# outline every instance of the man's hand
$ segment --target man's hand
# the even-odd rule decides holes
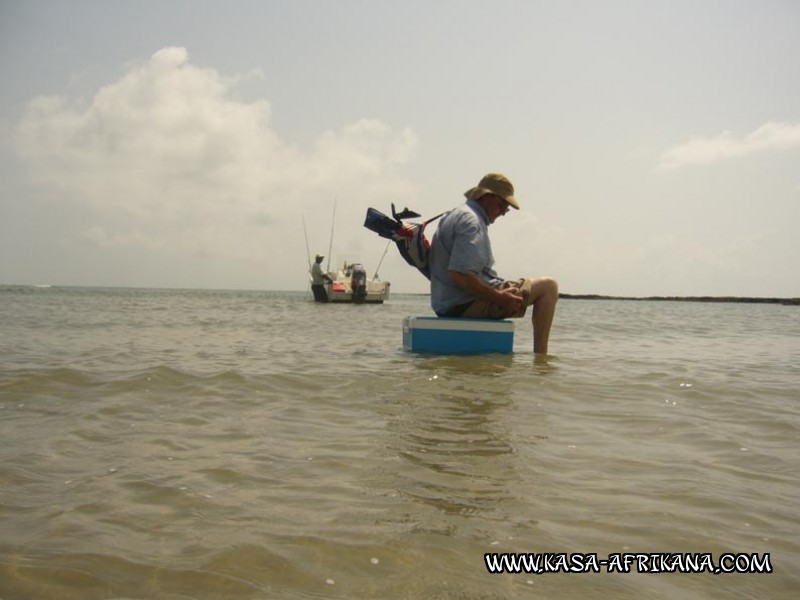
[[[447,274],[453,282],[460,287],[492,303],[500,306],[503,310],[509,314],[513,314],[522,308],[523,302],[523,298],[519,290],[513,288],[499,289],[492,287],[484,282],[475,275],[463,273],[450,270]]]
[[[523,301],[523,297],[520,291],[515,288],[505,288],[507,289],[497,290],[498,294],[493,301],[495,303],[499,305],[510,314],[514,314],[521,309]]]

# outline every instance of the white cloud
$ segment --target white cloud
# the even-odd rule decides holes
[[[301,233],[300,210],[322,215],[329,227],[332,198],[339,195],[338,220],[363,221],[363,210],[377,197],[392,199],[408,195],[412,188],[397,172],[414,157],[417,136],[408,129],[397,131],[378,120],[366,119],[321,133],[313,147],[306,152],[280,137],[271,124],[271,108],[266,99],[248,103],[233,99],[231,90],[242,77],[224,76],[212,69],[194,66],[185,48],[163,48],[144,63],[130,68],[121,78],[98,90],[88,103],[57,96],[32,99],[16,133],[17,152],[29,162],[34,180],[55,191],[62,201],[90,209],[97,221],[75,236],[96,246],[168,251],[176,256],[208,255],[223,260],[250,261],[262,281],[277,277],[288,268],[272,264],[288,245],[301,252],[300,266],[306,262]],[[358,247],[344,232],[339,240],[342,247]],[[255,70],[243,77],[267,77]],[[305,284],[305,272],[296,281]]]
[[[696,137],[668,149],[662,154],[658,169],[672,169],[690,165],[706,164],[772,150],[791,150],[800,148],[800,123],[768,122],[743,137],[737,137],[727,131],[715,137],[708,138]]]

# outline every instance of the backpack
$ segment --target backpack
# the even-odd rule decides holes
[[[394,204],[392,204],[392,218],[373,208],[369,208],[366,215],[364,226],[384,238],[394,241],[401,255],[408,264],[416,268],[430,281],[430,275],[429,258],[431,245],[424,233],[426,226],[446,213],[442,213],[421,223],[414,223],[404,224],[401,219],[413,217],[421,217],[418,213],[405,209],[398,214],[395,210]]]

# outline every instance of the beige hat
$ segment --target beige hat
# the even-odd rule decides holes
[[[465,197],[469,200],[477,200],[487,194],[493,194],[498,196],[505,200],[508,204],[516,209],[520,208],[519,202],[514,196],[514,187],[507,177],[501,174],[495,173],[489,173],[482,178],[477,187],[473,187],[465,193]]]

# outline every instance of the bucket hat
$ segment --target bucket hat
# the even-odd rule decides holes
[[[508,178],[501,174],[497,173],[489,173],[482,178],[477,186],[467,190],[464,195],[469,200],[477,200],[487,194],[493,194],[498,196],[515,209],[521,208],[518,201],[514,196],[514,187]]]

